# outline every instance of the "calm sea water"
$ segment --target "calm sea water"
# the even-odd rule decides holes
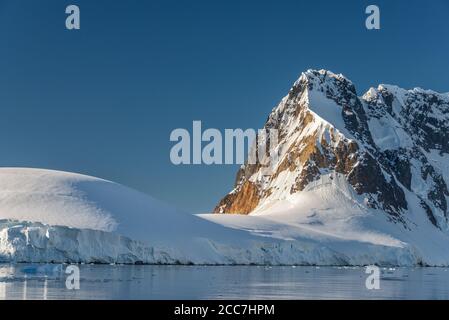
[[[109,265],[80,265],[80,290],[67,290],[66,285],[65,266],[20,264],[14,265],[0,263],[0,299],[449,299],[449,271],[445,268],[383,268],[381,277],[379,290],[366,290],[365,283],[367,275],[364,268],[316,267],[269,267],[247,266],[131,266]]]

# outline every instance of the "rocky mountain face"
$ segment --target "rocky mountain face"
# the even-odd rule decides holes
[[[360,205],[382,211],[393,221],[409,229],[408,214],[425,214],[431,223],[439,229],[448,229],[449,172],[449,95],[421,89],[406,90],[390,85],[379,85],[359,97],[353,83],[342,75],[323,70],[309,70],[303,73],[277,107],[273,109],[265,124],[264,129],[277,129],[278,135],[278,158],[269,171],[260,164],[245,164],[238,172],[234,189],[219,202],[213,212],[248,214],[260,210],[301,192],[324,176],[341,176],[363,200]]]

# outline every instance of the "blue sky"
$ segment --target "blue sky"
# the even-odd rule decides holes
[[[355,83],[360,94],[379,83],[392,83],[407,88],[418,86],[444,92],[449,91],[449,3],[445,0],[421,1],[268,1],[204,0],[186,1],[18,0],[0,0],[0,166],[37,167],[79,172],[116,181],[193,212],[210,211],[221,197],[232,188],[238,166],[175,166],[170,163],[169,152],[173,144],[169,140],[170,132],[177,127],[190,128],[193,120],[201,120],[204,127],[224,128],[260,128],[271,110],[288,91],[301,72],[309,68],[325,68],[345,75]],[[381,9],[381,31],[368,31],[365,27],[365,7],[376,3]],[[70,4],[79,5],[81,12],[81,31],[65,30],[65,7]]]

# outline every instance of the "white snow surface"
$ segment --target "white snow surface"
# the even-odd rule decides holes
[[[39,169],[1,168],[0,176],[0,261],[25,262],[144,263],[179,264],[239,264],[306,265],[365,265],[375,263],[383,265],[415,265],[423,262],[434,265],[446,265],[449,258],[440,252],[445,250],[433,245],[432,240],[441,243],[440,239],[425,237],[434,255],[428,253],[426,247],[417,247],[407,241],[406,234],[395,235],[388,227],[390,223],[382,220],[383,215],[375,215],[360,208],[358,204],[351,200],[350,189],[337,176],[317,184],[296,198],[292,197],[280,207],[246,216],[209,214],[195,215],[184,213],[163,204],[144,194],[112,182],[79,174]],[[333,183],[337,183],[341,192],[335,194]],[[368,221],[370,225],[362,225],[359,221]]]
[[[246,230],[255,235],[277,238],[282,240],[309,244],[321,248],[313,254],[329,250],[335,254],[335,260],[328,260],[327,255],[321,258],[327,262],[314,261],[318,264],[334,264],[337,257],[349,265],[364,265],[372,263],[382,265],[413,266],[420,265],[443,266],[449,265],[449,251],[447,247],[449,236],[446,232],[436,229],[420,211],[414,212],[408,217],[410,224],[416,226],[412,229],[406,229],[391,222],[383,212],[364,206],[364,195],[357,195],[342,175],[331,173],[308,185],[303,192],[291,195],[282,201],[274,202],[272,206],[258,208],[248,216],[207,214],[201,217],[233,228]],[[409,204],[419,207],[416,198],[412,193],[407,193]]]

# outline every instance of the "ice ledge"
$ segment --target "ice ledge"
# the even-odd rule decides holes
[[[0,262],[12,262],[79,263],[165,263],[178,263],[172,257],[176,257],[176,253],[157,250],[141,242],[132,240],[126,237],[113,233],[96,230],[71,228],[62,226],[52,226],[30,222],[21,222],[10,220],[0,220]]]
[[[335,246],[313,241],[309,239],[289,241],[257,237],[250,241],[243,241],[239,246],[229,243],[218,243],[206,238],[196,238],[191,240],[192,248],[190,252],[179,252],[175,247],[165,248],[158,246],[153,247],[117,234],[103,231],[83,229],[76,229],[59,226],[50,226],[37,223],[0,220],[0,262],[63,263],[114,263],[133,264],[137,263],[152,264],[245,265],[346,265],[366,265],[375,263],[380,265],[395,266],[407,266],[416,265],[418,261],[411,249],[376,245],[357,242],[353,249],[349,250],[354,243],[346,243],[343,250],[339,250],[340,243]]]

